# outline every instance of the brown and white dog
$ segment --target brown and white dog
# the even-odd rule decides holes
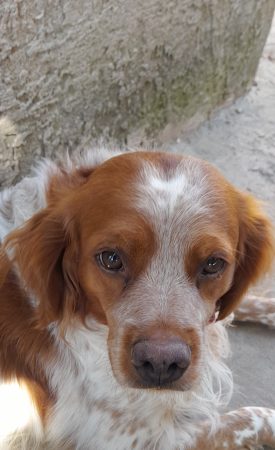
[[[275,443],[275,411],[258,408],[245,409],[220,417],[217,407],[228,402],[232,391],[231,374],[224,361],[228,353],[228,342],[224,319],[236,308],[245,292],[270,266],[274,251],[270,223],[254,198],[237,190],[215,169],[205,162],[186,156],[154,152],[115,153],[102,149],[57,164],[47,160],[41,163],[34,175],[2,193],[0,199],[0,238],[3,242],[0,269],[0,377],[4,382],[17,381],[25,385],[33,401],[37,415],[30,438],[17,433],[14,441],[5,440],[1,448],[34,448],[100,450],[158,449],[165,450],[240,448],[250,445]]]

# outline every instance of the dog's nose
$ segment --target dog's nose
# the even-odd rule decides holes
[[[179,379],[189,366],[191,358],[191,350],[188,344],[182,340],[177,338],[171,338],[166,340],[154,339],[150,339],[137,342],[133,345],[132,354],[132,363],[143,382],[148,386],[161,386]]]

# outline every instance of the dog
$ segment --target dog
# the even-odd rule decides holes
[[[0,237],[2,242],[0,268],[0,377],[4,383],[17,382],[26,389],[34,406],[31,425],[5,438],[1,448],[33,448],[95,450],[157,449],[161,450],[192,449],[197,450],[232,449],[275,443],[275,411],[262,408],[244,408],[221,416],[218,409],[227,404],[232,394],[232,376],[225,362],[229,349],[226,325],[248,288],[269,269],[274,255],[274,245],[271,225],[257,200],[233,187],[216,169],[206,162],[192,157],[155,151],[119,152],[99,148],[60,162],[42,161],[34,173],[15,186],[3,191],[0,198]]]

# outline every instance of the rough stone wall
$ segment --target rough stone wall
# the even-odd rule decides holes
[[[242,94],[251,85],[262,49],[270,27],[274,9],[274,0],[46,0],[1,0],[0,5],[0,184],[7,185],[17,180],[37,157],[57,155],[65,150],[70,151],[94,138],[110,137],[124,144],[134,134],[153,136],[171,124],[206,117],[209,112],[233,98]]]

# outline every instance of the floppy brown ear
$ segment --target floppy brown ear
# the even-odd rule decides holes
[[[247,289],[261,277],[266,272],[270,269],[275,252],[273,233],[272,226],[270,221],[263,212],[261,208],[260,202],[256,201],[251,195],[239,194],[239,206],[238,210],[239,218],[239,241],[237,253],[237,260],[233,283],[230,289],[220,300],[220,308],[219,319],[223,319],[228,315],[236,308]]]
[[[38,325],[45,326],[54,321],[68,322],[71,316],[83,306],[80,302],[84,301],[81,295],[77,274],[78,246],[78,238],[73,221],[51,208],[46,208],[35,215],[21,228],[10,234],[5,242],[5,246],[19,270],[20,275],[27,290],[38,302],[37,312],[38,316]]]
[[[79,285],[77,272],[78,266],[78,256],[79,242],[76,223],[71,213],[75,208],[69,205],[66,199],[77,192],[77,188],[85,184],[93,173],[95,167],[80,167],[71,173],[61,169],[57,175],[53,174],[47,190],[48,207],[40,211],[36,214],[20,228],[9,234],[4,244],[4,249],[18,268],[26,288],[38,303],[37,311],[38,325],[45,326],[54,321],[62,321],[64,328],[76,311],[84,316],[84,296]]]

